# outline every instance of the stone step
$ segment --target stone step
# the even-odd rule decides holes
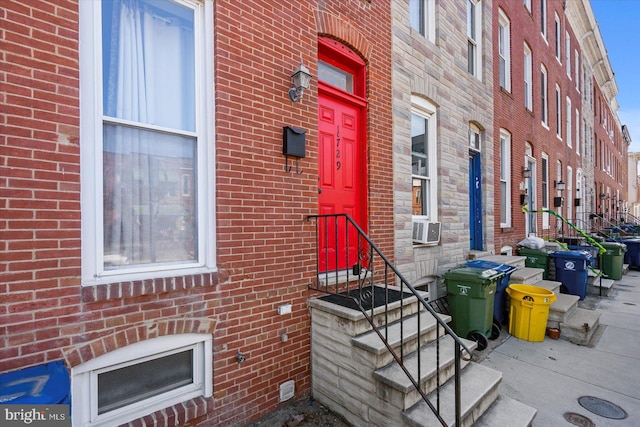
[[[502,373],[498,371],[471,361],[462,372],[460,381],[461,389],[460,401],[461,405],[461,425],[456,427],[469,427],[473,425],[474,421],[481,417],[498,397],[500,383],[502,379]],[[415,427],[442,425],[425,401],[421,400],[403,413],[403,418],[407,425]],[[455,382],[451,379],[440,389],[440,415],[447,425],[452,426],[455,422]],[[436,396],[434,391],[428,395],[429,401],[436,407]]]
[[[449,334],[438,339],[439,343],[433,342],[420,348],[420,372],[418,377],[418,351],[410,354],[404,358],[404,366],[420,385],[425,394],[435,390],[438,384],[445,384],[454,374],[455,342]],[[374,371],[374,378],[388,387],[381,387],[379,393],[380,397],[402,411],[408,409],[422,398],[408,377],[397,362],[393,361],[386,366]],[[462,339],[463,343],[472,351],[476,348],[477,344],[473,341]],[[438,344],[440,352],[439,359],[439,378],[436,378],[436,356]],[[461,360],[461,368],[465,367],[469,362],[462,359]]]
[[[560,337],[568,340],[573,343],[581,345],[586,345],[589,343],[599,324],[600,313],[594,311],[581,308],[577,308],[572,315],[565,321],[560,323],[561,334]]]
[[[524,267],[512,272],[510,277],[509,284],[525,284],[534,285],[544,279],[543,278],[544,269],[538,268],[528,267]]]
[[[486,261],[513,266],[517,268],[525,268],[526,256],[518,256],[496,255],[483,256],[485,257],[478,258],[479,260]]]
[[[397,354],[400,354],[400,345],[405,355],[414,352],[418,347],[418,325],[420,329],[420,346],[421,346],[436,339],[437,335],[443,336],[444,330],[440,325],[438,334],[437,327],[437,320],[431,313],[426,310],[422,310],[419,316],[416,314],[406,317],[386,327],[381,327],[380,332],[387,340],[389,344]],[[371,330],[352,339],[353,346],[372,354],[369,357],[376,359],[374,365],[376,369],[384,366],[390,363],[394,360],[384,343],[375,331]],[[451,319],[450,315],[439,314],[438,316],[443,322],[448,323]],[[404,336],[401,336],[401,331]]]
[[[327,325],[332,329],[340,330],[353,337],[371,331],[371,326],[365,315],[357,309],[349,308],[322,298],[311,298],[308,303],[309,307],[323,313],[317,315],[319,321],[326,321]],[[367,311],[367,315],[373,315],[375,325],[381,325],[394,322],[400,319],[401,315],[405,317],[418,312],[419,302],[415,296],[410,296],[398,301],[390,303],[386,307],[383,305]],[[427,292],[419,291],[420,295],[426,300],[429,297]],[[399,288],[393,287],[389,287],[389,289],[399,290]]]
[[[549,314],[547,323],[547,327],[554,328],[558,328],[562,322],[567,321],[573,314],[578,307],[579,296],[561,293],[555,293],[556,297],[556,301],[553,302],[549,308]]]
[[[549,280],[542,280],[538,282],[533,285],[538,286],[549,290],[553,292],[557,295],[560,291],[560,287],[562,284],[561,282]]]
[[[591,295],[602,296],[609,296],[612,290],[615,282],[613,279],[599,278],[594,281],[588,282],[587,287],[587,294]]]
[[[495,427],[499,426],[520,427],[530,427],[537,413],[537,409],[501,394],[485,413],[473,424],[473,427]]]

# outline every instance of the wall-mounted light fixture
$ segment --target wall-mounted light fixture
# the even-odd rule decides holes
[[[292,102],[296,102],[302,98],[304,91],[309,88],[310,81],[312,76],[309,71],[301,61],[301,65],[297,68],[291,76],[292,84],[293,82],[294,87],[289,89],[288,93],[290,98]]]
[[[523,174],[523,178],[528,179],[532,177],[532,170],[527,168],[524,168],[522,174]]]
[[[558,189],[560,191],[564,191],[566,186],[564,182],[561,180],[558,181],[554,180],[554,187]]]

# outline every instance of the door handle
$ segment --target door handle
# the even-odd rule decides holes
[[[322,189],[320,188],[318,188],[318,194],[321,194],[322,193]]]

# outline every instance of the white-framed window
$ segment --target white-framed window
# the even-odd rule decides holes
[[[555,56],[558,61],[561,62],[561,27],[560,20],[556,12],[555,17],[554,25],[555,47]]]
[[[526,109],[532,112],[533,106],[532,71],[532,54],[531,50],[525,42],[524,47],[524,104]]]
[[[556,119],[555,117],[556,134],[559,139],[562,139],[562,119],[561,115],[562,111],[561,100],[561,91],[560,87],[556,84],[555,99],[555,105]]]
[[[212,336],[208,334],[181,334],[155,338],[140,342],[112,351],[75,367],[71,371],[72,389],[73,425],[83,427],[110,426],[123,424],[160,410],[199,396],[210,397],[212,393]]]
[[[530,12],[531,12],[531,0],[523,0],[523,4],[526,9]]]
[[[410,23],[412,28],[431,42],[435,42],[435,0],[410,0],[409,5]]]
[[[425,219],[433,222],[437,221],[437,164],[436,145],[437,115],[435,106],[423,98],[412,96],[411,131],[412,190],[412,214],[415,219]]]
[[[545,40],[547,39],[547,0],[540,0],[540,30],[542,35]]]
[[[213,108],[213,84],[210,78],[213,68],[213,0],[149,0],[115,1],[80,1],[80,65],[82,222],[82,273],[84,285],[188,273],[215,269],[214,181]],[[190,192],[185,192],[184,182],[189,182]]]
[[[556,175],[557,177],[556,181],[558,182],[563,181],[563,170],[562,163],[559,159],[557,162],[557,166]],[[562,211],[563,207],[559,206],[560,207],[556,207],[559,214],[563,215]],[[556,191],[556,195],[558,196],[562,196],[562,192],[558,189]],[[566,182],[565,184],[565,189],[566,187]]]
[[[571,60],[571,38],[569,32],[565,32],[565,61],[567,77],[568,76],[570,80],[572,78],[571,65],[572,61]]]
[[[568,148],[573,146],[572,135],[573,130],[572,117],[573,112],[572,109],[571,99],[568,97],[566,97],[566,140]]]
[[[543,210],[549,210],[549,158],[548,154],[543,152],[541,158],[541,205]],[[549,229],[549,214],[543,211],[542,221],[543,229]]]
[[[468,67],[468,72],[476,77],[476,78],[481,79],[481,65],[480,60],[481,56],[482,30],[482,4],[480,0],[467,0],[467,29],[468,49],[467,53]]]
[[[579,55],[578,50],[574,50],[574,74],[575,86],[577,91],[580,92],[580,72],[579,59]]]
[[[580,131],[581,127],[580,122],[580,116],[579,109],[575,108],[575,132],[576,152],[579,157],[581,154],[581,138]]]
[[[548,128],[548,76],[547,71],[544,65],[541,65],[541,85],[540,83],[541,89],[541,122],[544,127]]]
[[[503,129],[500,129],[500,157],[499,161],[500,165],[500,224],[501,228],[506,228],[511,226],[511,213],[512,209],[511,202],[511,188],[512,184],[511,179],[511,134],[507,131]]]
[[[511,88],[511,68],[510,45],[510,21],[501,9],[499,9],[498,36],[499,69],[499,78],[501,87],[510,92]]]

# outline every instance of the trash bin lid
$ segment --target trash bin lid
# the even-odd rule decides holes
[[[0,404],[58,404],[67,402],[70,394],[70,377],[67,369],[61,361],[57,361],[42,365],[11,372],[0,374]]]
[[[604,248],[609,249],[626,249],[626,245],[622,243],[618,242],[604,242],[600,243]]]
[[[480,260],[474,260],[466,263],[465,262],[465,266],[473,268],[477,268],[486,270],[490,269],[494,270],[498,272],[507,274],[512,272],[516,270],[516,267],[511,265],[498,263],[490,261]]]
[[[503,276],[503,274],[493,269],[486,269],[466,267],[462,267],[451,270],[444,275],[445,279],[460,280],[462,281],[480,284],[488,284],[497,280]]]
[[[586,251],[556,251],[549,255],[555,258],[577,259],[582,260],[591,260],[591,254]]]

